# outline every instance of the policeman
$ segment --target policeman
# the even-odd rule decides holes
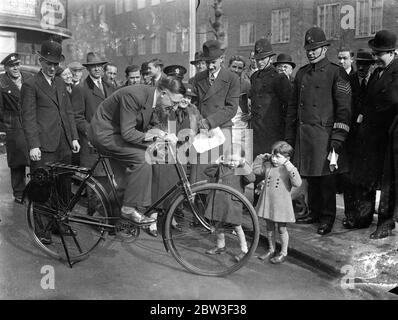
[[[186,68],[180,65],[172,65],[165,67],[163,70],[164,73],[168,76],[174,77],[183,82],[184,76],[186,74],[187,70]]]
[[[11,184],[15,202],[22,204],[24,199],[22,197],[25,186],[26,167],[29,163],[28,149],[24,132],[23,132],[21,120],[20,93],[22,83],[26,81],[31,75],[20,71],[20,56],[16,53],[11,53],[2,60],[0,64],[4,65],[5,73],[0,75],[0,116],[3,120],[6,132],[6,140],[7,162],[10,168],[11,178]]]
[[[331,62],[325,57],[329,44],[322,29],[315,26],[306,32],[304,46],[309,63],[298,70],[295,80],[292,98],[288,107],[286,122],[286,139],[290,144],[295,145],[295,151],[294,160],[299,170],[300,174],[308,179],[308,203],[311,214],[297,223],[309,223],[320,222],[317,234],[324,235],[331,231],[336,215],[336,188],[335,173],[347,172],[348,168],[345,158],[343,144],[350,129],[351,106],[351,89],[347,75],[343,68]]]

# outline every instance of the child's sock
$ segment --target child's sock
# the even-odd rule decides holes
[[[245,253],[247,253],[248,252],[247,243],[244,232],[242,226],[238,225],[240,226],[236,226],[235,229],[236,232],[240,242],[241,251]]]
[[[276,241],[275,236],[275,232],[273,231],[267,231],[268,242],[269,246],[269,251],[271,252],[275,252],[275,250],[276,244],[275,246]]]
[[[287,256],[288,245],[289,239],[289,235],[287,231],[288,230],[284,231],[286,232],[280,233],[281,243],[281,254],[285,256]]]
[[[217,247],[220,248],[224,248],[225,246],[225,237],[224,233],[218,233],[217,236]]]

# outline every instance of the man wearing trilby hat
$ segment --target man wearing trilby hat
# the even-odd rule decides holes
[[[36,168],[44,166],[46,162],[57,161],[65,163],[71,163],[72,152],[77,153],[80,148],[73,110],[64,81],[59,77],[55,77],[56,68],[63,59],[61,44],[55,41],[47,40],[42,43],[41,50],[37,52],[39,56],[39,61],[42,67],[38,74],[23,83],[21,91],[22,121],[23,127],[27,140],[29,152],[31,172],[33,172]],[[38,235],[43,242],[49,243],[51,240],[50,234],[42,234]],[[65,180],[63,186],[64,190],[63,195],[65,201],[69,195],[69,188]]]
[[[286,119],[286,140],[295,148],[294,161],[301,175],[307,178],[308,184],[308,203],[310,212],[310,216],[296,222],[307,223],[320,222],[317,234],[324,235],[331,231],[336,215],[336,184],[335,173],[342,173],[347,172],[348,166],[344,156],[343,144],[350,129],[351,89],[347,75],[343,68],[329,61],[326,57],[326,52],[329,44],[322,29],[318,27],[313,27],[306,32],[304,47],[309,63],[298,70],[295,78],[293,92]]]
[[[395,58],[396,40],[396,35],[386,29],[377,32],[374,38],[369,40],[368,44],[376,60],[377,68],[370,77],[367,86],[367,93],[363,108],[362,131],[356,157],[357,161],[351,170],[354,177],[367,195],[367,199],[361,199],[363,204],[374,205],[375,190],[381,185],[381,194],[378,215],[377,230],[371,234],[371,238],[376,239],[383,238],[391,235],[395,225],[393,218],[398,216],[397,191],[398,154],[397,149],[398,130],[396,117],[398,108],[398,62]]]
[[[94,52],[88,52],[86,59],[86,63],[82,63],[89,73],[85,80],[80,84],[74,87],[72,93],[72,103],[75,113],[75,118],[76,124],[79,134],[81,147],[80,156],[80,165],[87,167],[91,167],[98,157],[88,145],[87,133],[90,122],[98,107],[98,105],[115,91],[114,87],[102,80],[101,77],[103,71],[103,67],[107,62]]]

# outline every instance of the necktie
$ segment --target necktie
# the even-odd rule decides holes
[[[215,80],[215,77],[213,73],[210,73],[210,75],[209,79],[210,85],[214,85],[213,84]]]
[[[361,86],[361,91],[364,92],[365,92],[367,84],[366,78],[362,79],[361,85],[360,88]]]
[[[104,96],[105,96],[104,89],[101,81],[98,81],[97,84],[98,84],[98,88],[100,89]]]

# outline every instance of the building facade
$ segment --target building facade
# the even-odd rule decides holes
[[[61,41],[68,38],[72,35],[68,27],[67,21],[68,9],[68,0],[0,0],[0,61],[9,54],[16,51],[20,53],[22,64],[31,65],[38,65],[38,57],[36,53],[40,48],[42,41],[52,38]]]
[[[332,44],[327,54],[331,60],[337,61],[337,52],[340,47],[349,47],[355,51],[359,48],[367,47],[367,43],[377,31],[386,28],[398,34],[398,25],[396,19],[398,15],[398,4],[395,0],[241,0],[223,0],[222,5],[223,11],[222,26],[226,34],[224,41],[227,48],[226,55],[240,54],[246,58],[253,49],[255,41],[260,38],[269,38],[276,53],[290,53],[299,67],[307,62],[303,47],[305,30],[313,26],[321,26]],[[71,39],[64,41],[66,60],[78,60],[83,62],[88,51],[97,51],[104,57],[113,62],[122,70],[129,64],[140,64],[153,58],[161,58],[166,65],[179,64],[189,68],[189,0],[69,0],[69,11],[68,22],[73,35]],[[201,0],[196,13],[196,48],[201,48],[203,42],[214,37],[209,19],[214,20],[214,0]],[[120,72],[119,78],[124,78]]]

